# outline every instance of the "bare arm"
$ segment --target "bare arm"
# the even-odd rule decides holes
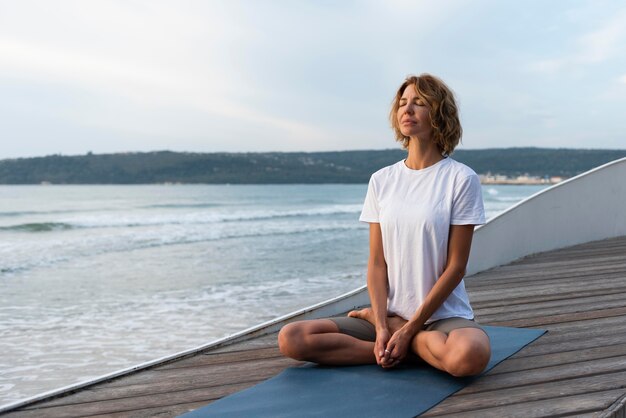
[[[391,336],[389,332],[387,320],[387,306],[388,286],[387,265],[384,257],[381,228],[379,223],[370,223],[370,252],[368,261],[367,280],[368,291],[372,308],[374,314],[376,330],[376,340],[374,348],[374,354],[377,360],[378,364],[381,364],[387,344]]]

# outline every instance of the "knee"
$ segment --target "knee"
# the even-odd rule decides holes
[[[302,361],[306,360],[307,355],[306,342],[306,331],[304,325],[300,322],[294,322],[286,325],[281,329],[278,335],[278,344],[280,352],[284,355],[291,358]]]
[[[490,352],[489,347],[484,347],[482,344],[468,343],[452,351],[446,359],[446,371],[456,377],[472,376],[480,374],[486,367],[490,358]]]

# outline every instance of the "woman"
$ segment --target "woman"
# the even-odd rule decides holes
[[[475,225],[484,223],[484,212],[479,179],[474,171],[449,157],[459,142],[462,132],[453,93],[440,79],[427,74],[408,77],[397,91],[390,114],[390,120],[397,138],[409,152],[406,159],[378,171],[371,176],[360,221],[370,224],[370,250],[367,279],[371,308],[350,312],[348,317],[295,322],[285,326],[279,333],[279,346],[282,353],[292,358],[330,365],[346,365],[376,363],[385,368],[397,366],[412,352],[436,368],[457,376],[475,375],[483,371],[490,358],[489,338],[482,328],[475,323],[463,281]]]

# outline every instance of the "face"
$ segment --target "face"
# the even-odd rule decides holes
[[[430,108],[417,92],[414,85],[408,85],[405,89],[399,102],[399,107],[397,113],[397,119],[398,125],[402,134],[407,137],[417,137],[423,140],[430,139],[432,132],[431,120],[429,113]]]

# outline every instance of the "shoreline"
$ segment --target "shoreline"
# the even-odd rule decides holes
[[[553,182],[551,181],[531,181],[503,180],[499,180],[489,181],[481,180],[481,185],[552,185],[560,183],[560,181]]]

